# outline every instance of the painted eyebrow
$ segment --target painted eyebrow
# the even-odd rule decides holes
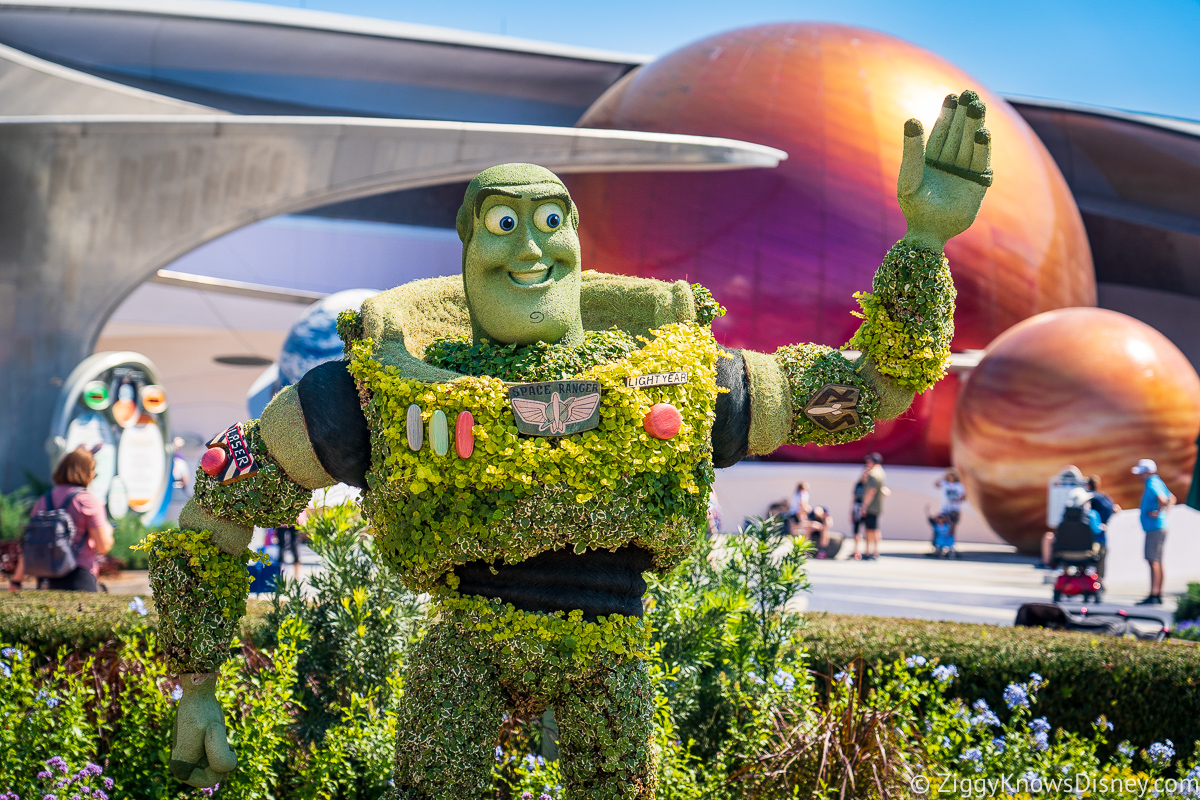
[[[497,187],[490,187],[481,190],[477,195],[474,202],[474,216],[479,219],[482,204],[486,198],[495,195],[517,199],[524,197],[523,193]],[[570,196],[563,192],[550,191],[531,196],[530,201],[535,202],[546,200],[557,200],[561,202],[569,214],[572,208]]]
[[[506,189],[494,187],[490,187],[481,190],[476,196],[474,204],[474,214],[477,219],[479,217],[483,201],[488,197],[496,195],[518,199],[522,197],[521,193]]]

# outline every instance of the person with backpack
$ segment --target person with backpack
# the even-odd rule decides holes
[[[34,504],[22,543],[21,555],[10,581],[10,590],[18,591],[26,575],[47,579],[47,588],[54,590],[98,592],[96,556],[110,551],[113,545],[113,530],[108,520],[103,501],[86,490],[95,476],[95,461],[89,449],[81,447],[68,453],[60,460],[53,473],[54,486]]]

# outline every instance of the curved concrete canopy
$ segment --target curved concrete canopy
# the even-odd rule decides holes
[[[26,470],[44,476],[48,467],[44,444],[48,414],[62,380],[90,350],[107,316],[134,287],[190,249],[250,222],[331,202],[385,191],[465,180],[487,166],[508,161],[533,161],[560,172],[623,170],[701,170],[775,166],[786,154],[772,148],[729,140],[634,132],[398,120],[216,116],[112,117],[0,117],[0,452],[4,457],[3,485],[12,486]]]
[[[1072,191],[1088,232],[1098,282],[1200,297],[1200,169],[1200,122],[1054,102],[1009,98],[1017,110],[1026,118],[1057,162]]]
[[[571,125],[605,89],[646,57],[423,26],[251,3],[171,0],[28,0],[0,3],[0,41],[68,66],[165,94],[240,113],[332,114],[560,125]]]
[[[221,113],[213,109],[105,80],[40,59],[10,47],[0,45],[0,109],[6,115],[103,114],[210,114]]]

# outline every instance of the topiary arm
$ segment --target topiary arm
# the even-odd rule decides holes
[[[253,526],[272,527],[293,523],[309,502],[313,490],[362,473],[359,434],[365,439],[365,424],[354,387],[342,362],[334,362],[311,372],[296,386],[287,387],[269,404],[261,419],[244,423],[222,436],[253,459],[254,471],[228,484],[198,469],[195,495],[180,513],[180,530],[150,534],[143,547],[149,552],[150,579],[160,619],[160,640],[170,668],[179,674],[184,693],[177,710],[170,768],[178,779],[194,786],[211,787],[236,767],[236,757],[228,745],[221,707],[215,696],[215,674],[226,657],[244,611],[250,578],[245,566],[252,554],[247,550]]]
[[[993,182],[990,166],[991,136],[983,127],[985,107],[974,92],[966,91],[960,96],[948,95],[926,146],[920,121],[913,119],[906,122],[903,160],[898,181],[897,197],[908,222],[907,236],[890,249],[874,278],[871,293],[857,293],[863,323],[846,347],[862,351],[854,361],[832,348],[809,344],[784,346],[772,355],[743,351],[751,408],[747,450],[753,454],[766,454],[786,443],[834,444],[854,441],[872,432],[876,420],[893,418],[906,411],[916,393],[928,390],[943,376],[950,355],[955,290],[943,248],[949,239],[967,229],[977,216],[986,188]]]

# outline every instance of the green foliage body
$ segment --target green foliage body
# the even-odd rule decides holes
[[[500,377],[465,377],[453,383],[433,384],[407,379],[396,368],[375,360],[372,341],[363,339],[350,346],[350,369],[369,399],[365,408],[372,434],[372,461],[363,508],[375,526],[385,556],[414,591],[430,591],[457,565],[481,559],[513,563],[561,547],[610,550],[634,542],[653,553],[657,569],[667,571],[681,558],[704,522],[708,491],[713,479],[710,432],[715,415],[717,347],[707,327],[681,323],[663,326],[626,357],[594,364],[573,377],[598,381],[602,388],[600,427],[569,437],[519,437],[504,384]],[[445,343],[438,352],[462,367],[504,366],[526,376],[560,378],[567,364],[586,363],[624,350],[623,338],[614,333],[586,354],[564,345],[536,346],[515,356],[502,347]],[[410,404],[419,405],[425,425],[436,408],[453,420],[464,410],[473,414],[474,455],[468,459],[409,448],[404,420]],[[677,436],[667,440],[652,438],[643,427],[644,416],[656,402],[671,402],[683,414],[683,424]],[[685,370],[690,378],[684,385],[632,388],[624,383],[630,375]]]

